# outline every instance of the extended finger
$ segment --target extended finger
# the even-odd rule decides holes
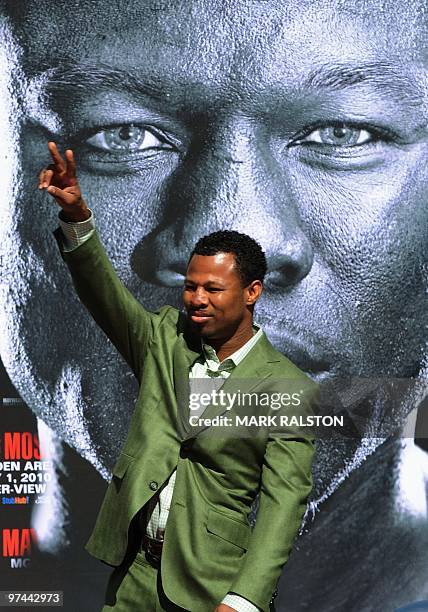
[[[65,151],[65,155],[67,164],[67,174],[69,178],[74,179],[76,178],[76,165],[73,152],[70,148]]]
[[[48,148],[50,152],[56,168],[58,172],[64,172],[65,170],[65,163],[61,155],[60,154],[56,145],[54,142],[50,141],[49,143],[48,141]]]

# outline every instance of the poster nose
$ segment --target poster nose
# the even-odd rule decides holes
[[[165,211],[162,223],[138,245],[133,257],[135,270],[148,282],[170,287],[181,286],[185,274],[189,256],[198,239],[217,230],[233,230],[247,234],[259,242],[265,252],[268,263],[268,287],[283,287],[298,282],[305,277],[311,268],[313,259],[312,248],[300,225],[296,205],[287,188],[287,178],[279,172],[275,161],[257,131],[236,121],[214,130],[190,150],[180,167],[171,179],[165,194]]]

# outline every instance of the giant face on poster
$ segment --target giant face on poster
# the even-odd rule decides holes
[[[63,589],[79,589],[81,573],[91,567],[82,548],[82,516],[67,508],[70,482],[99,484],[109,479],[128,430],[139,388],[131,371],[78,301],[52,234],[58,223],[58,211],[46,191],[36,189],[38,172],[50,162],[47,141],[74,150],[81,189],[94,215],[100,237],[123,283],[151,311],[168,304],[181,308],[181,290],[189,254],[198,238],[221,228],[248,233],[264,247],[269,269],[255,318],[274,346],[317,382],[337,408],[346,413],[359,435],[319,438],[313,471],[314,485],[301,533],[280,581],[276,610],[389,610],[428,597],[426,573],[428,543],[426,488],[428,461],[425,450],[413,441],[417,409],[422,416],[428,366],[428,135],[427,14],[424,2],[261,0],[198,0],[94,1],[4,0],[1,6],[0,93],[1,192],[0,209],[0,352],[7,375],[36,421],[27,430],[44,451],[40,457],[20,458],[18,484],[10,463],[2,478],[5,499],[22,498],[22,503],[2,501],[9,551],[15,526],[38,548],[41,567],[65,556]],[[47,496],[44,504],[12,487],[30,483],[33,478]],[[14,418],[0,433],[10,432],[9,448],[22,429]],[[85,513],[95,518],[98,503],[85,496]],[[23,587],[36,569],[35,562],[19,574]],[[100,570],[97,585],[102,585],[106,574]],[[97,606],[103,596],[90,593]]]

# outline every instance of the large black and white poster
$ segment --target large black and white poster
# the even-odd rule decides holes
[[[165,304],[179,306],[187,257],[197,239],[217,229],[233,229],[250,234],[263,245],[270,269],[256,318],[273,344],[321,385],[332,385],[362,436],[318,440],[313,491],[304,527],[281,577],[277,611],[391,612],[412,602],[428,599],[427,445],[423,414],[428,368],[428,17],[424,1],[295,0],[3,0],[0,19],[0,355],[5,368],[1,378],[0,485],[0,590],[62,590],[66,611],[100,609],[109,568],[91,558],[83,549],[129,425],[138,388],[133,375],[78,301],[52,234],[57,225],[57,209],[48,195],[36,189],[38,172],[49,163],[48,140],[74,150],[80,184],[107,250],[122,280],[147,308],[155,310]]]

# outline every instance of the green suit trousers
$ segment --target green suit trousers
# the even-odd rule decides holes
[[[144,551],[139,551],[134,559],[115,568],[110,576],[107,587],[104,606],[102,612],[150,612],[185,612],[184,608],[178,606],[168,599],[163,589],[160,571],[157,565],[149,561]]]

